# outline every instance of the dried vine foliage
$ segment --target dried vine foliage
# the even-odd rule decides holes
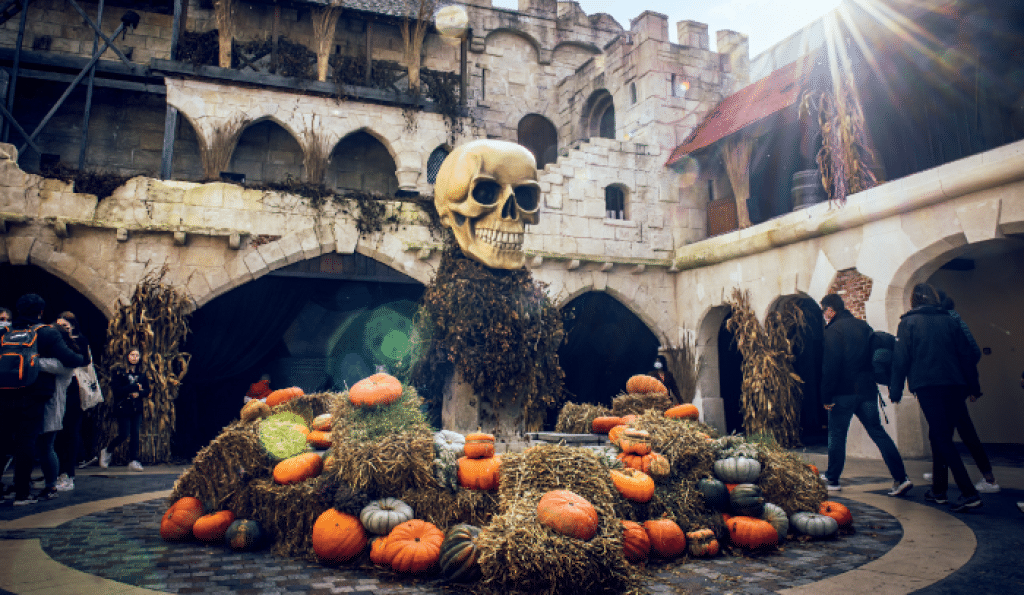
[[[696,393],[697,373],[697,362],[695,345],[689,340],[677,345],[666,337],[662,337],[661,343],[663,347],[661,351],[667,362],[667,368],[675,382],[675,387],[682,403],[691,403]]]
[[[424,392],[425,400],[440,403],[443,388],[453,370],[471,385],[475,394],[498,407],[505,400],[520,401],[525,420],[533,420],[561,401],[564,378],[557,352],[565,335],[562,315],[546,294],[546,286],[535,281],[527,270],[494,270],[466,257],[454,243],[449,243],[442,255],[438,271],[423,295],[423,305],[417,317],[417,333],[425,343],[422,357],[413,365],[412,382]]]
[[[189,331],[188,320],[194,308],[194,301],[182,291],[162,281],[168,270],[166,266],[158,270],[151,270],[139,281],[128,303],[119,300],[116,311],[108,324],[106,349],[102,358],[107,377],[116,369],[125,367],[128,353],[135,348],[141,353],[140,365],[149,378],[151,390],[150,397],[144,402],[142,426],[140,432],[140,461],[148,463],[165,462],[171,459],[171,445],[175,424],[175,400],[181,380],[187,372],[190,355],[179,351],[179,347]],[[103,422],[104,436],[113,437],[116,433],[116,420],[109,410]],[[116,461],[125,461],[128,454],[128,445],[126,441],[113,452]]]
[[[133,177],[108,172],[79,170],[60,163],[41,168],[40,173],[44,177],[57,179],[67,182],[73,183],[74,192],[95,195],[98,201],[110,196],[118,188],[122,186]]]
[[[744,428],[747,434],[770,436],[781,445],[788,447],[799,445],[799,413],[800,385],[803,381],[793,370],[793,347],[788,337],[788,330],[803,321],[803,314],[792,301],[767,316],[764,326],[759,323],[749,303],[749,293],[734,289],[730,303],[732,314],[726,324],[729,331],[733,333],[737,347],[743,358],[742,369],[741,401],[744,415]]]
[[[181,62],[191,63],[196,66],[217,66],[219,49],[218,40],[218,30],[214,29],[203,33],[188,31],[183,31],[181,41],[178,46],[176,59]]]
[[[327,146],[327,141],[319,131],[319,127],[307,127],[304,133],[303,162],[305,177],[308,184],[322,186],[326,190],[324,183],[329,162],[330,150]]]
[[[200,158],[203,170],[204,180],[213,181],[220,181],[220,171],[225,171],[229,166],[231,157],[238,140],[250,121],[242,117],[236,117],[215,128],[205,142],[200,142]]]

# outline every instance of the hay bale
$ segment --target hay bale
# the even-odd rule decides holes
[[[651,436],[653,450],[665,456],[669,461],[672,471],[666,481],[671,482],[686,478],[694,482],[706,476],[713,475],[714,462],[716,458],[716,445],[708,440],[718,435],[714,429],[699,422],[667,418],[660,412],[648,411],[633,422],[631,426],[648,432]]]
[[[767,501],[779,505],[789,516],[798,511],[817,512],[822,501],[827,500],[827,491],[824,484],[808,465],[795,454],[774,446],[762,444],[759,450],[759,459],[762,464],[762,472],[757,481]]]
[[[336,403],[341,399],[341,394],[332,392],[320,392],[322,393],[306,394],[294,398],[271,409],[272,413],[287,412],[292,412],[302,417],[308,427],[316,416],[333,411]]]
[[[397,496],[408,490],[419,487],[439,488],[433,473],[435,453],[432,431],[421,411],[422,400],[413,388],[406,386],[399,400],[387,406],[372,408],[356,408],[349,403],[346,392],[334,402],[332,440],[337,463],[333,473],[356,491],[364,492],[373,497]]]
[[[269,475],[271,470],[269,461],[260,444],[258,430],[259,425],[236,422],[227,427],[209,444],[197,453],[191,466],[176,481],[170,499],[171,503],[184,496],[197,497],[209,509],[220,509],[225,499],[232,495],[249,478]]]
[[[621,416],[633,414],[640,415],[649,410],[655,410],[661,414],[675,404],[667,394],[631,394],[621,393],[612,400],[612,406],[611,415],[616,416]]]
[[[502,480],[499,490],[500,513],[494,517],[479,539],[482,578],[479,584],[481,592],[506,594],[615,593],[643,593],[643,586],[637,571],[622,556],[621,521],[615,510],[616,493],[600,455],[588,449],[555,445],[539,445],[520,453],[504,454],[501,469]],[[562,536],[540,524],[536,517],[536,506],[542,496],[552,489],[568,489],[590,501],[599,515],[598,535],[587,541]]]
[[[580,404],[568,402],[562,407],[555,425],[554,432],[559,433],[586,434],[592,433],[592,421],[598,417],[610,415],[610,410],[601,406],[590,404]]]
[[[456,524],[463,523],[481,527],[489,523],[498,509],[498,498],[497,493],[477,490],[460,489],[453,493],[446,489],[419,488],[406,491],[399,498],[412,507],[417,518],[430,522],[444,531]]]
[[[249,482],[231,501],[230,508],[237,518],[247,518],[257,520],[273,541],[271,548],[273,554],[315,561],[311,540],[313,526],[316,520],[329,506],[320,490],[320,481],[309,481],[288,485],[279,485],[266,477]]]

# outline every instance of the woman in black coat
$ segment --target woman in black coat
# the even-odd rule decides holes
[[[114,411],[117,418],[118,434],[100,453],[100,467],[106,468],[110,465],[111,451],[127,439],[129,440],[129,470],[136,471],[144,470],[139,461],[140,444],[139,439],[144,400],[149,397],[150,383],[140,363],[141,357],[139,350],[134,349],[129,352],[126,363],[113,368],[110,386],[113,397]]]
[[[928,502],[947,503],[948,474],[950,470],[962,495],[951,507],[953,512],[963,512],[981,506],[982,502],[953,441],[953,434],[956,424],[955,413],[963,408],[963,394],[980,394],[976,364],[969,344],[959,326],[940,305],[941,301],[937,289],[923,282],[915,286],[911,298],[911,309],[901,317],[897,332],[889,391],[890,399],[895,403],[899,402],[903,393],[904,381],[917,397],[929,427],[929,439],[933,453],[932,487],[924,496]]]

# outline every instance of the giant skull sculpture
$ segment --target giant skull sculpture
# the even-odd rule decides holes
[[[515,143],[495,140],[476,140],[458,147],[445,159],[437,175],[435,187],[435,206],[442,224],[452,229],[459,245],[465,254],[491,268],[518,269],[525,265],[525,256],[522,249],[526,224],[537,224],[539,220],[539,190],[535,158],[529,150]]]

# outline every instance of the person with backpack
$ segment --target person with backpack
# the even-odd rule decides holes
[[[869,346],[872,330],[866,322],[855,317],[846,308],[841,296],[829,293],[820,301],[825,321],[821,397],[828,414],[828,467],[822,477],[827,483],[827,490],[832,492],[841,491],[840,479],[845,463],[847,437],[852,416],[856,415],[879,450],[893,480],[893,486],[887,495],[895,497],[904,496],[914,487],[906,472],[902,458],[895,444],[881,424],[877,403],[877,391],[872,372],[872,356]]]
[[[144,471],[139,459],[140,445],[139,441],[144,402],[150,395],[150,383],[141,363],[141,352],[137,349],[131,349],[127,357],[127,364],[115,364],[111,371],[112,376],[110,386],[113,397],[114,411],[117,418],[118,434],[100,453],[99,467],[104,468],[109,467],[112,455],[111,451],[127,439],[129,440],[129,456],[131,460],[127,468],[132,471]]]
[[[965,394],[980,394],[977,371],[972,351],[960,327],[941,306],[941,299],[936,289],[927,283],[914,285],[911,297],[911,309],[902,316],[897,331],[889,390],[890,399],[896,404],[901,400],[905,383],[916,396],[929,427],[928,433],[933,455],[932,487],[923,495],[926,501],[941,504],[947,504],[948,475],[951,471],[962,496],[950,506],[952,512],[964,512],[982,506],[982,501],[953,442],[953,432],[958,422],[956,418],[964,408],[963,399]]]
[[[84,358],[70,349],[65,343],[59,331],[41,322],[46,302],[40,295],[29,293],[20,297],[15,304],[16,316],[7,332],[0,336],[0,432],[12,436],[15,459],[15,483],[14,506],[37,503],[31,492],[31,475],[35,462],[35,445],[42,428],[45,403],[54,395],[55,379],[53,374],[41,371],[36,366],[39,357],[55,357],[63,366],[71,368],[83,365]]]

